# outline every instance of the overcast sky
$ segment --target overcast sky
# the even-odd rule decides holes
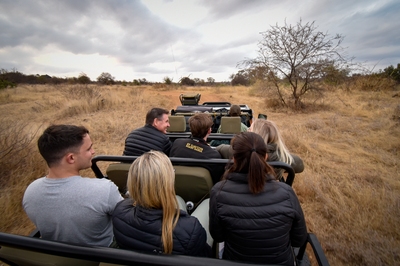
[[[160,82],[167,76],[178,82],[181,77],[206,79],[211,76],[217,81],[228,81],[230,75],[238,71],[237,63],[247,58],[254,58],[257,54],[257,44],[261,39],[260,33],[268,30],[271,25],[284,25],[285,18],[288,24],[296,24],[301,18],[303,22],[315,22],[319,31],[327,32],[332,36],[338,33],[345,36],[343,44],[349,56],[354,56],[356,61],[365,63],[368,68],[375,71],[400,62],[400,0],[394,0],[212,0],[94,0],[90,1],[80,0],[0,0],[0,68],[8,70],[15,69],[25,74],[46,74],[59,77],[76,77],[81,73],[86,73],[93,81],[103,72],[108,72],[118,80],[131,80],[145,78],[149,81]]]

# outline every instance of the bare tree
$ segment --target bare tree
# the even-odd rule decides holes
[[[301,19],[296,25],[288,25],[285,20],[285,26],[271,26],[271,29],[261,33],[262,39],[258,44],[258,56],[254,59],[246,60],[240,63],[253,69],[264,69],[264,77],[273,83],[283,105],[287,106],[282,93],[282,79],[286,81],[290,84],[291,92],[296,107],[300,107],[302,97],[310,90],[314,89],[314,82],[322,76],[324,70],[329,66],[335,65],[338,68],[348,61],[344,57],[342,53],[344,49],[340,46],[344,38],[342,35],[338,34],[332,37],[325,33],[318,31],[314,23],[315,22],[303,24]]]

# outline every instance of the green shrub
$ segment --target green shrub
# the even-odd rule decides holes
[[[5,80],[0,80],[0,89],[4,89],[9,87],[12,88],[16,87],[16,84],[12,82]]]

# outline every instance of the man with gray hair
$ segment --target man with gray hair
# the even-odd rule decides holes
[[[139,156],[148,151],[153,150],[162,151],[168,156],[172,145],[170,139],[166,135],[168,127],[170,126],[169,121],[169,111],[165,109],[159,108],[153,108],[146,114],[146,123],[143,127],[133,130],[128,136],[125,141],[125,146],[124,150],[123,155],[128,156]]]

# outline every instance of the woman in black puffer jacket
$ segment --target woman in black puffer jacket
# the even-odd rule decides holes
[[[134,161],[129,171],[127,185],[130,194],[132,198],[124,200],[118,203],[112,216],[114,235],[117,243],[120,248],[158,253],[188,255],[193,256],[203,256],[207,257],[211,256],[211,247],[206,243],[207,237],[206,232],[196,217],[188,215],[187,213],[179,209],[174,187],[175,176],[173,167],[168,157],[160,151],[151,151],[145,153]]]
[[[276,180],[274,170],[266,163],[267,151],[265,143],[260,135],[250,132],[238,134],[232,141],[234,163],[225,173],[222,181],[218,182],[212,189],[210,197],[210,224],[209,229],[214,241],[225,242],[223,255],[223,259],[269,264],[275,264],[294,265],[294,256],[291,247],[300,247],[307,239],[307,229],[302,210],[296,194],[291,187],[284,183]]]

